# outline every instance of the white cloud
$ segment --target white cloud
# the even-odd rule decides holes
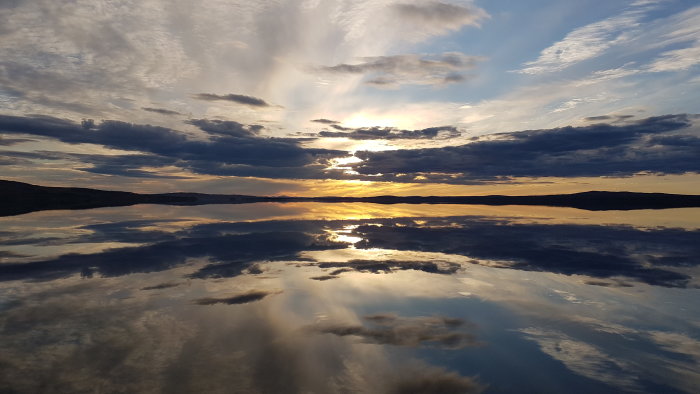
[[[700,64],[700,40],[696,44],[696,45],[686,48],[664,52],[646,67],[646,70],[650,72],[667,72],[688,70],[697,65]]]
[[[641,19],[648,8],[647,5],[652,5],[656,2],[643,1],[632,4],[633,8],[619,15],[580,27],[570,32],[560,41],[543,50],[537,60],[525,63],[523,68],[518,72],[526,74],[540,74],[559,71],[580,62],[594,58],[604,53],[612,47],[629,41],[638,31]]]

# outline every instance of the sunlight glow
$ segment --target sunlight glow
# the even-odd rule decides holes
[[[362,162],[363,160],[353,155],[353,156],[344,157],[340,158],[335,158],[331,160],[331,165],[325,169],[328,171],[333,170],[343,170],[343,173],[351,175],[359,175],[358,171],[354,171],[352,166],[348,166],[348,164],[356,164]]]
[[[342,123],[347,127],[355,128],[366,127],[392,127],[398,123],[398,119],[393,118],[389,117],[378,116],[370,114],[364,112],[360,112],[346,119]]]

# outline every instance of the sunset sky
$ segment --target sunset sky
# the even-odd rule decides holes
[[[0,178],[45,185],[90,187],[146,192],[186,191],[272,195],[536,194],[600,190],[700,193],[700,6],[696,0],[526,0],[431,1],[427,0],[216,0],[201,2],[182,0],[101,1],[2,0],[0,4]]]

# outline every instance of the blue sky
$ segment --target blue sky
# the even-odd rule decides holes
[[[673,184],[676,192],[697,181],[695,165],[682,166],[697,153],[697,117],[688,115],[675,127],[659,126],[663,136],[628,129],[637,125],[661,124],[652,117],[697,113],[700,93],[700,8],[694,0],[574,1],[434,1],[396,0],[218,1],[201,4],[183,0],[124,2],[78,0],[60,4],[47,0],[14,0],[0,4],[0,111],[4,178],[45,183],[117,185],[134,190],[169,188],[259,192],[348,191],[347,181],[371,183],[378,192],[383,181],[403,184],[440,182],[444,190],[460,191],[443,185],[506,186],[555,182],[560,185],[577,178],[606,187],[609,178],[631,179],[645,189]],[[572,138],[577,140],[598,123],[640,138],[635,142],[626,139],[624,147],[597,145],[595,153],[577,146],[558,164],[566,168],[556,176],[537,170],[524,177],[519,162],[508,163],[508,155],[491,154],[501,172],[480,173],[474,162],[492,168],[482,156],[459,156],[446,167],[420,171],[417,163],[396,163],[397,156],[410,157],[420,149],[441,149],[525,136],[511,132],[543,130],[554,136],[562,127],[573,126]],[[581,173],[582,161],[600,160],[613,150],[627,162]],[[209,143],[210,157],[189,142],[164,152],[155,136]],[[116,142],[114,134],[128,123],[130,141]],[[280,156],[295,159],[282,165],[269,156],[272,143]],[[80,128],[82,119],[94,119],[93,127]],[[564,151],[553,151],[538,158],[566,155]],[[481,148],[455,149],[465,155]],[[245,154],[230,148],[234,146],[246,146]],[[106,143],[97,134],[111,135]],[[173,149],[195,149],[188,154]],[[416,170],[407,175],[398,168]],[[389,152],[370,155],[363,151]]]

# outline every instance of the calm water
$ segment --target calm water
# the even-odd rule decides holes
[[[0,219],[0,392],[39,393],[523,393],[699,392],[700,377],[700,209],[623,212],[589,212],[570,209],[526,207],[424,206],[307,203],[188,207],[142,206],[75,211],[40,212]]]

